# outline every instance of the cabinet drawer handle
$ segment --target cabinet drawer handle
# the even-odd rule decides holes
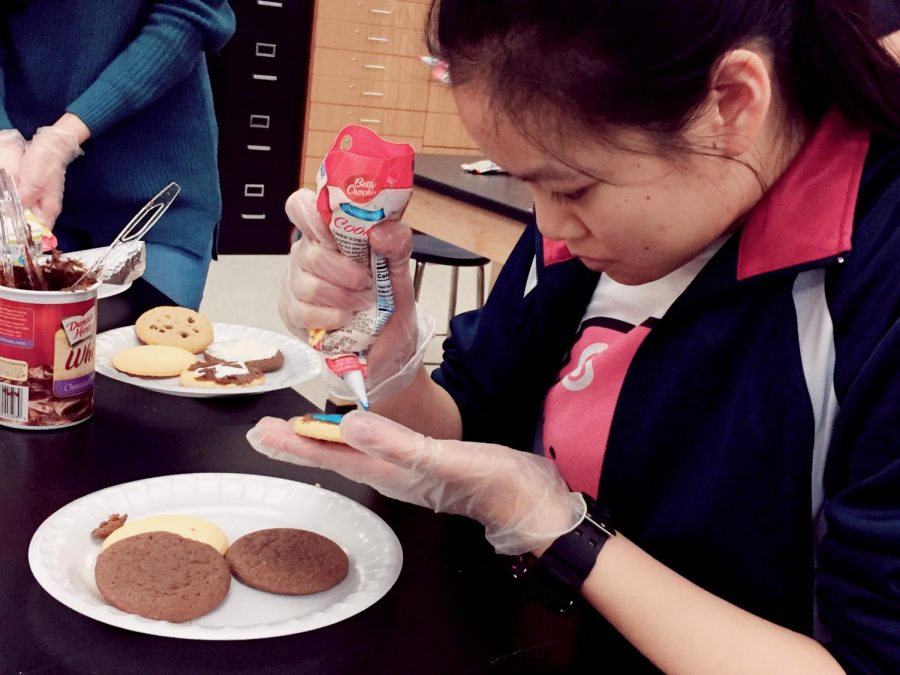
[[[385,65],[375,64],[365,64],[364,67],[365,69],[376,70],[386,70],[386,66]]]
[[[373,118],[361,118],[360,117],[359,122],[365,124],[380,124],[381,120]]]
[[[374,9],[374,8],[369,10],[371,14],[388,16],[392,14],[392,11],[383,9]]]
[[[366,39],[370,42],[379,43],[387,43],[389,42],[389,38],[370,36],[369,35]]]
[[[245,220],[266,220],[266,213],[259,214],[253,213],[240,213],[240,217]]]
[[[376,97],[380,97],[384,95],[382,92],[368,91],[363,91],[362,94],[364,96]]]
[[[269,43],[257,42],[255,46],[255,55],[258,57],[275,58],[277,46],[275,43]]]

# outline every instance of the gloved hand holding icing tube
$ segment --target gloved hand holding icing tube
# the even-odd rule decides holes
[[[341,131],[322,164],[317,179],[317,196],[303,189],[291,196],[285,209],[303,235],[294,248],[280,303],[281,317],[292,332],[308,335],[311,344],[325,355],[325,376],[334,392],[346,398],[356,398],[364,408],[372,397],[387,397],[403,388],[424,360],[424,350],[434,326],[428,317],[417,316],[409,269],[411,234],[408,227],[398,222],[412,193],[413,151],[410,145],[387,143],[366,128],[351,126]]]

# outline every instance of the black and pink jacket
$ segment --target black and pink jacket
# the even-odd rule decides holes
[[[568,456],[565,442],[553,450],[562,474],[574,487],[592,493],[615,513],[620,530],[655,557],[704,588],[764,618],[822,640],[849,672],[900,673],[900,143],[850,129],[839,115],[831,114],[740,230],[726,242],[664,315],[649,326],[619,326],[633,343],[624,362],[593,379],[606,390],[592,415],[569,425],[579,456]],[[498,443],[526,451],[541,444],[545,398],[578,357],[581,320],[599,277],[555,246],[545,244],[533,224],[514,249],[483,310],[457,316],[445,346],[445,361],[432,377],[453,396],[462,414],[465,440]]]

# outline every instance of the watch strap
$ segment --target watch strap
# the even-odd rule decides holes
[[[556,539],[540,558],[540,566],[564,585],[579,593],[584,581],[590,573],[603,546],[609,537],[616,535],[611,516],[607,510],[595,505],[592,513],[590,500],[589,507],[583,520],[571,531]]]
[[[588,508],[584,519],[571,531],[557,538],[539,559],[529,553],[519,557],[513,566],[513,576],[522,579],[535,594],[546,603],[562,611],[570,610],[580,598],[580,591],[584,581],[593,569],[600,551],[607,540],[616,533],[610,512],[597,504],[588,496],[584,495]]]

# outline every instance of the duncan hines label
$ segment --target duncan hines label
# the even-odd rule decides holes
[[[74,345],[79,342],[96,334],[96,307],[91,307],[85,314],[67,317],[62,320],[62,327],[70,345]]]
[[[75,396],[83,393],[93,387],[95,369],[94,358],[96,327],[96,308],[92,307],[86,314],[67,317],[62,320],[62,328],[54,334],[53,392],[57,397]]]

